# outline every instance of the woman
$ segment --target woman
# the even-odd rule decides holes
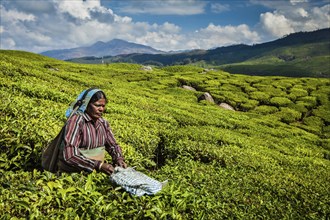
[[[67,110],[66,115],[69,118],[66,125],[63,144],[63,148],[60,152],[58,166],[60,172],[78,172],[83,171],[92,172],[94,169],[110,175],[114,172],[114,166],[127,167],[123,157],[121,148],[116,142],[108,122],[105,119],[101,118],[107,103],[107,99],[103,91],[96,89],[88,89],[80,94],[75,102],[71,104],[70,108]],[[112,157],[113,165],[104,161],[104,154],[106,150]]]

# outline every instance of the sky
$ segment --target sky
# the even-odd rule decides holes
[[[271,41],[295,32],[312,31],[330,27],[330,0],[124,0],[0,0],[0,49],[21,50],[39,53],[49,50],[60,49],[65,49],[91,45],[99,41],[107,42],[113,39],[119,39],[149,46],[162,51],[172,51],[198,49],[207,49],[238,44],[246,44],[251,45]]]

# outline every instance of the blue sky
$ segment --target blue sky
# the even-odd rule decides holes
[[[46,50],[70,48],[90,45],[98,41],[106,42],[115,38],[150,46],[156,49],[167,51],[174,50],[199,49],[205,49],[242,43],[247,44],[255,44],[273,40],[294,32],[315,30],[330,27],[330,0],[210,0],[78,0],[0,0],[0,49],[11,49],[24,50],[38,53]]]

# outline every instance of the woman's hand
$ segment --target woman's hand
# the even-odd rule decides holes
[[[118,160],[115,164],[123,168],[127,168],[127,164],[122,160]]]
[[[100,166],[100,171],[109,175],[111,175],[114,171],[114,167],[110,164],[106,163],[102,163],[101,168]]]

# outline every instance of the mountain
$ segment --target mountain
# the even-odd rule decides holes
[[[303,76],[324,77],[330,77],[330,28],[309,32],[302,32],[294,33],[274,41],[253,45],[246,45],[242,44],[216,48],[209,50],[194,50],[186,52],[173,54],[168,53],[160,54],[128,54],[105,58],[104,62],[108,63],[117,62],[127,62],[160,66],[181,65],[196,65],[209,68],[218,68],[231,73],[239,73],[253,75],[273,75],[294,76],[299,77]],[[83,59],[74,59],[69,61],[83,63],[101,63],[100,59]]]
[[[75,58],[84,57],[91,57],[114,56],[122,54],[142,53],[147,54],[164,53],[161,51],[155,49],[151,47],[139,44],[133,43],[118,39],[114,39],[106,43],[99,41],[92,45],[87,47],[81,47],[69,49],[53,50],[46,51],[41,53],[41,54],[46,56],[51,57],[62,60],[66,60]]]

